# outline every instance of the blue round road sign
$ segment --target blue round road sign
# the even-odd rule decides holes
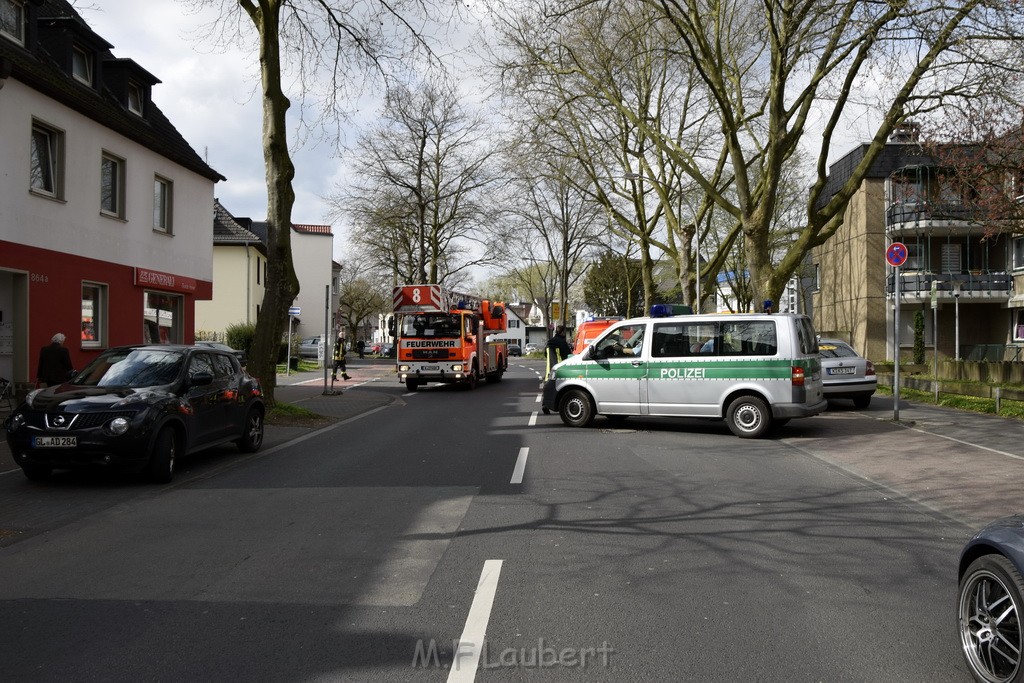
[[[889,264],[894,267],[902,266],[908,260],[908,249],[902,242],[894,242],[888,246],[886,253],[886,259]]]

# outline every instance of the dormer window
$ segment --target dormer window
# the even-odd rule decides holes
[[[75,79],[91,87],[93,83],[93,64],[92,55],[78,46],[74,46],[72,58],[72,74]]]
[[[20,0],[0,0],[0,33],[14,40],[20,44],[24,44],[25,30],[25,14],[24,3]]]
[[[141,116],[143,113],[143,88],[136,83],[129,82],[127,90],[127,104],[129,111]]]

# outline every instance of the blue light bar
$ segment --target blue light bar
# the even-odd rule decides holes
[[[650,317],[670,317],[684,315],[690,315],[694,313],[690,306],[677,304],[653,304],[650,309]]]

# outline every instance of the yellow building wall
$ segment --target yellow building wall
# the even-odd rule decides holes
[[[196,331],[223,333],[231,325],[241,323],[256,323],[257,306],[262,304],[264,292],[263,277],[263,264],[265,259],[254,247],[238,246],[215,246],[213,252],[213,300],[196,302]],[[258,268],[260,283],[256,284]]]

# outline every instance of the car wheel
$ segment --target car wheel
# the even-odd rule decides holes
[[[589,396],[586,392],[578,389],[572,389],[565,394],[559,404],[559,414],[564,424],[574,427],[586,427],[592,422],[595,412]]]
[[[30,463],[22,463],[21,467],[26,478],[32,481],[43,481],[49,479],[52,473],[52,467]]]
[[[418,380],[410,378],[407,378],[405,382],[407,390],[410,392],[414,392],[417,391],[419,384]]]
[[[257,451],[261,448],[264,438],[264,420],[263,411],[257,406],[251,406],[248,411],[245,419],[243,435],[236,443],[240,451],[247,453],[252,453]]]
[[[476,388],[478,380],[477,372],[474,367],[467,376],[464,386],[467,390],[472,390]]]
[[[741,396],[733,401],[727,409],[726,420],[731,431],[737,436],[744,438],[757,438],[763,436],[771,426],[772,420],[771,413],[766,403],[760,398],[753,396]]]
[[[172,427],[164,427],[157,435],[149,461],[147,469],[147,474],[150,480],[159,483],[168,483],[173,479],[177,449],[177,439]]]
[[[958,625],[964,657],[974,676],[981,681],[1024,681],[1024,670],[1021,660],[1024,643],[1021,620],[1024,609],[1024,580],[1011,562],[1001,555],[991,554],[980,557],[970,565],[960,583],[958,594]]]
[[[865,397],[854,397],[853,402],[854,406],[858,409],[865,409],[869,407],[871,400],[871,396],[867,396]]]

